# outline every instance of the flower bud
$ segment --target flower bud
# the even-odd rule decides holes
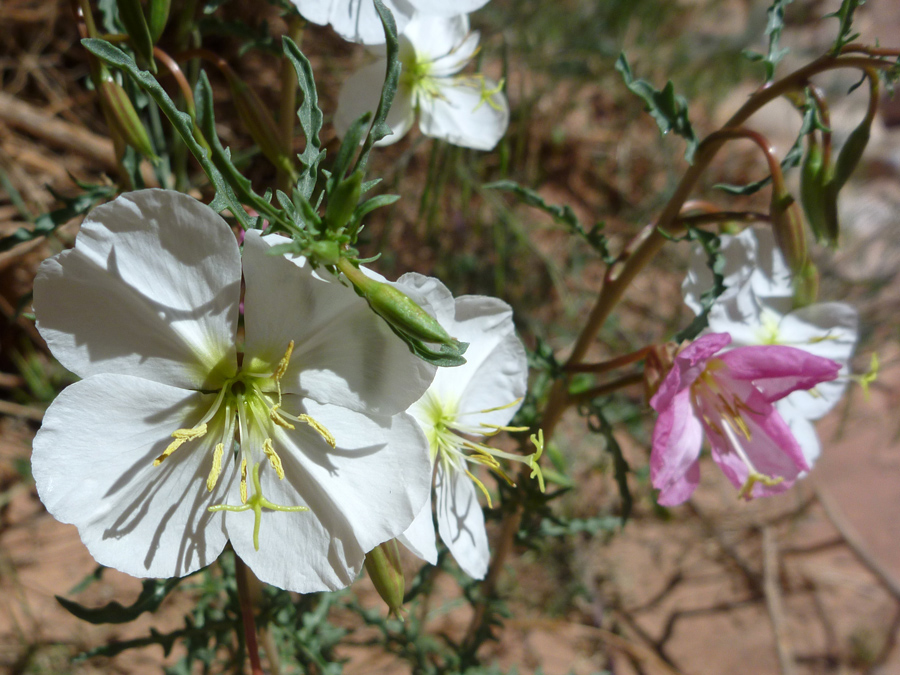
[[[835,163],[834,172],[832,181],[839,192],[859,164],[870,137],[870,129],[872,120],[866,117],[851,133],[841,150]]]
[[[807,246],[804,226],[800,209],[790,193],[773,190],[773,194],[770,206],[770,215],[772,222],[774,236],[789,268],[795,274],[801,270],[807,259]]]
[[[239,117],[262,152],[276,167],[292,177],[296,176],[292,159],[282,148],[277,126],[269,109],[252,88],[248,87],[231,68],[226,66],[221,69],[227,80],[232,93],[234,103]]]
[[[365,564],[366,570],[376,589],[389,608],[389,613],[399,617],[403,602],[405,587],[405,581],[400,564],[399,548],[394,538],[377,546],[366,555]]]
[[[654,396],[663,381],[674,364],[674,358],[678,350],[678,344],[674,342],[668,342],[663,344],[650,346],[644,361],[644,392],[647,403]]]
[[[826,241],[828,228],[826,224],[824,186],[825,170],[822,146],[815,134],[811,132],[808,136],[808,147],[801,166],[800,200],[809,225],[817,242]]]
[[[149,5],[149,11],[148,26],[152,42],[157,43],[168,21],[171,4],[171,0],[150,0]]]
[[[116,0],[119,18],[129,37],[131,45],[137,56],[139,65],[146,65],[155,74],[156,68],[153,56],[153,40],[146,20],[140,0]]]
[[[800,272],[795,275],[793,279],[793,287],[794,291],[793,300],[793,308],[796,309],[810,305],[816,302],[818,298],[819,282],[819,274],[816,266],[811,260],[807,260]]]
[[[345,226],[350,220],[356,208],[360,198],[363,175],[362,171],[356,170],[350,176],[339,182],[337,186],[329,196],[324,219],[327,228],[331,231],[336,231]]]
[[[128,144],[152,161],[156,161],[158,158],[155,153],[148,134],[125,90],[107,73],[99,78],[98,92],[104,105],[109,112],[110,120],[116,126],[116,130]]]
[[[317,262],[327,265],[336,265],[340,258],[340,249],[337,242],[329,240],[318,240],[309,245],[310,253],[317,258]]]
[[[367,276],[346,259],[342,258],[338,264],[339,268],[351,282],[358,293],[366,299],[372,309],[396,330],[404,335],[421,342],[454,345],[455,341],[436,320],[403,292],[389,284],[380,282]]]

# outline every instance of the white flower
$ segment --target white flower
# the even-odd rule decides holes
[[[482,150],[491,150],[505,133],[509,120],[509,107],[500,85],[480,75],[458,75],[477,51],[479,36],[477,32],[470,32],[468,17],[463,15],[448,18],[427,16],[418,14],[406,27],[400,38],[400,59],[402,67],[399,84],[387,121],[393,132],[378,143],[384,145],[397,142],[411,127],[418,113],[421,133],[464,147]],[[386,62],[383,56],[353,74],[344,84],[340,92],[334,124],[341,137],[363,113],[376,110],[385,76]]]
[[[34,443],[33,470],[40,497],[54,517],[77,526],[82,539],[97,561],[138,577],[182,576],[214,561],[228,541],[261,580],[303,593],[346,586],[354,579],[368,550],[405,530],[428,496],[431,475],[422,432],[405,410],[429,385],[435,369],[416,358],[354,292],[326,274],[314,273],[305,260],[268,256],[267,250],[285,238],[248,231],[242,256],[230,227],[206,205],[172,191],[148,190],[127,194],[94,210],[82,226],[74,248],[44,262],[36,279],[34,304],[40,331],[60,363],[84,379],[63,391],[49,409]],[[244,329],[238,328],[243,268]]]
[[[811,466],[821,453],[821,447],[812,422],[821,418],[833,408],[844,394],[848,381],[849,365],[858,335],[858,313],[849,304],[834,302],[818,303],[792,311],[793,290],[790,272],[775,242],[771,230],[747,228],[736,236],[721,236],[725,267],[722,271],[726,289],[710,309],[708,332],[731,334],[733,347],[755,345],[784,345],[798,348],[815,355],[833,360],[842,366],[838,379],[822,383],[809,391],[797,391],[774,404],[800,445],[807,463]],[[701,309],[700,294],[712,286],[713,279],[706,263],[706,254],[698,246],[693,252],[688,274],[682,286],[686,304],[697,314]]]
[[[519,407],[527,388],[527,357],[521,341],[516,337],[510,307],[499,299],[483,296],[462,296],[455,299],[444,285],[435,279],[415,274],[405,274],[397,283],[407,292],[423,294],[435,312],[438,320],[453,336],[469,343],[464,366],[440,369],[428,391],[408,409],[422,427],[429,441],[431,462],[435,465],[435,493],[438,528],[441,538],[463,571],[474,578],[483,578],[488,568],[489,552],[483,514],[477,496],[479,490],[491,501],[484,486],[469,469],[469,465],[485,465],[505,478],[498,458],[526,463],[539,475],[536,460],[539,454],[523,457],[485,446],[484,438],[505,429]],[[430,499],[412,525],[399,540],[418,556],[434,564],[438,560]]]
[[[368,44],[381,44],[385,42],[384,30],[380,19],[371,0],[292,0],[300,14],[309,21],[321,25],[331,24],[335,31],[346,40]],[[446,17],[458,14],[466,14],[481,8],[489,0],[457,0],[450,2],[443,0],[382,0],[393,15],[398,29],[401,33],[417,11],[425,15]]]

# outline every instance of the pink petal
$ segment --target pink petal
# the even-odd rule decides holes
[[[660,490],[658,503],[665,506],[673,506],[684,502],[690,497],[699,482],[699,457],[703,435],[700,420],[695,416],[691,403],[691,392],[687,388],[672,398],[671,405],[661,412],[654,429],[650,465],[651,481],[654,487]]]
[[[676,356],[674,364],[657,392],[650,400],[650,404],[657,412],[661,412],[670,406],[673,398],[680,392],[691,385],[705,368],[709,358],[731,343],[731,336],[726,333],[709,333],[698,338]]]
[[[736,380],[751,381],[756,389],[760,391],[768,402],[772,402],[780,399],[797,390],[808,390],[823,382],[835,379],[841,366],[831,360],[816,356],[796,348],[776,345],[738,347],[719,357],[728,365],[730,377]]]
[[[734,381],[732,392],[740,402],[739,414],[746,426],[749,438],[729,424],[721,408],[709,409],[704,407],[703,414],[719,428],[715,429],[708,424],[704,424],[710,440],[713,458],[734,486],[740,489],[750,476],[750,469],[737,450],[742,451],[758,473],[771,477],[782,477],[783,481],[770,487],[758,482],[753,488],[749,496],[756,497],[767,496],[783,492],[790,488],[800,473],[809,469],[800,446],[787,424],[770,402],[748,382]]]

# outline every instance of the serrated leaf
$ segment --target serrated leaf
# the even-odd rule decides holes
[[[364,170],[371,150],[375,143],[393,132],[386,121],[399,83],[401,68],[399,57],[399,39],[395,21],[393,15],[380,0],[374,0],[374,4],[381,20],[385,32],[386,72],[378,106],[373,117],[372,124],[356,164],[356,169]]]
[[[295,70],[303,100],[297,112],[297,116],[306,141],[306,145],[303,152],[297,155],[303,167],[301,174],[296,187],[307,200],[311,196],[318,178],[318,165],[325,156],[325,151],[321,150],[319,134],[323,124],[323,114],[318,105],[317,92],[311,65],[299,48],[289,37],[285,36],[283,40],[284,56],[289,59]]]
[[[673,82],[668,82],[662,90],[658,90],[645,80],[635,79],[633,75],[625,54],[621,53],[616,61],[615,68],[622,76],[627,87],[644,101],[648,113],[655,119],[662,134],[666,134],[671,131],[684,138],[687,142],[685,153],[685,159],[690,163],[699,144],[699,140],[696,135],[689,120],[687,102],[685,98],[675,94]]]
[[[548,205],[541,195],[534,190],[520,185],[514,181],[508,180],[502,180],[484,185],[484,189],[491,189],[502,190],[511,192],[527,205],[540,210],[551,216],[555,222],[564,226],[572,233],[581,237],[597,251],[604,261],[608,263],[613,262],[607,247],[607,238],[601,234],[602,224],[596,224],[589,232],[583,226],[569,205]]]
[[[766,76],[766,82],[771,82],[774,78],[777,64],[789,53],[789,49],[780,47],[780,40],[784,27],[784,21],[785,7],[794,0],[775,0],[767,11],[767,25],[764,33],[769,39],[768,51],[762,60],[765,66]]]
[[[859,37],[859,33],[852,33],[853,21],[855,12],[861,5],[865,4],[865,0],[843,0],[840,8],[835,12],[826,16],[825,18],[837,18],[840,24],[837,37],[834,45],[832,49],[832,55],[838,55],[844,46]]]
[[[614,476],[622,502],[621,526],[623,527],[629,518],[633,507],[633,500],[628,483],[627,475],[632,471],[613,433],[612,427],[605,415],[600,405],[590,404],[588,423],[591,430],[602,435],[606,443],[605,450],[613,456]]]
[[[134,620],[144,612],[152,612],[156,610],[171,590],[181,582],[181,577],[163,580],[147,579],[142,582],[142,590],[136,601],[131,605],[126,607],[115,601],[98,608],[88,608],[60,596],[55,596],[57,601],[69,612],[80,619],[93,624],[117,624],[126,623]]]

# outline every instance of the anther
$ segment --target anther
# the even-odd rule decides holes
[[[272,439],[267,437],[263,443],[263,451],[275,471],[277,476],[280,480],[284,478],[284,471],[281,459],[274,449]]]
[[[207,481],[207,490],[212,493],[221,472],[223,453],[224,453],[224,443],[219,443],[214,449],[212,466]]]

